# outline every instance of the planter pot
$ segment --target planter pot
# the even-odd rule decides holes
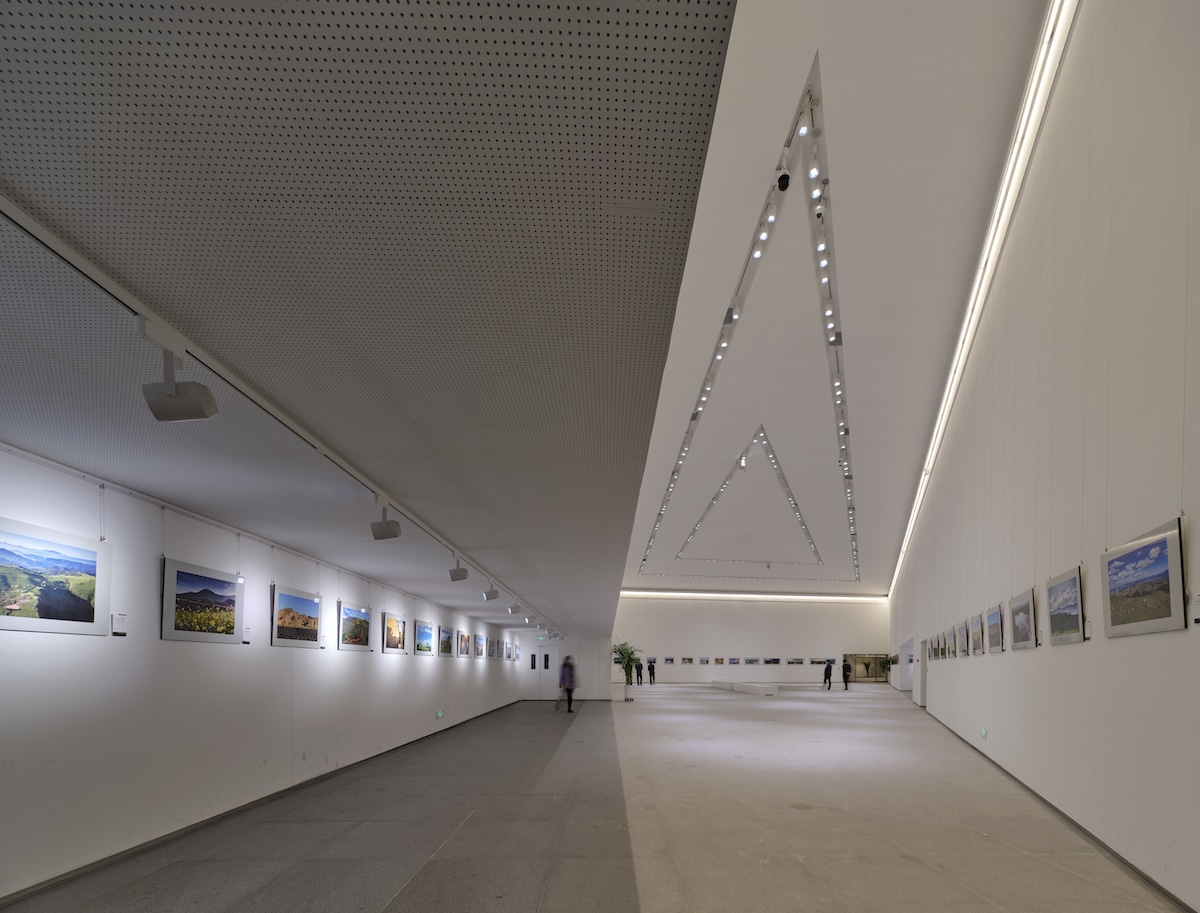
[[[628,684],[624,685],[624,700],[627,702],[631,702],[634,700],[633,693],[633,686]]]

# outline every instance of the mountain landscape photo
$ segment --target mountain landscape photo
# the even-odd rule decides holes
[[[95,602],[97,557],[94,551],[27,536],[0,529],[0,615],[91,623],[95,618]]]

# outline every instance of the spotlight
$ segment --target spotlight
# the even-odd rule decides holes
[[[161,422],[172,422],[209,419],[219,411],[211,390],[200,382],[175,382],[175,368],[182,365],[182,358],[177,359],[172,351],[163,349],[163,383],[142,384],[143,396],[155,419]]]
[[[766,223],[772,224],[776,221],[777,215],[777,210],[774,203],[769,203],[766,210]]]
[[[499,591],[491,585],[489,580],[489,588],[482,593],[484,601],[493,601],[499,599]]]
[[[512,615],[514,611],[515,606],[509,606],[507,609],[507,614]]]
[[[468,569],[460,566],[460,562],[456,557],[456,566],[448,571],[450,582],[459,582],[467,579],[469,575]]]
[[[823,190],[822,185],[818,184],[814,184],[810,192],[811,198],[815,200],[821,198]]]
[[[816,178],[820,173],[820,166],[817,151],[817,145],[814,143],[808,174],[809,178]]]
[[[786,192],[790,184],[790,171],[787,165],[787,156],[789,149],[785,147],[781,156],[776,175],[776,184],[780,192]]]
[[[387,505],[382,506],[382,513],[381,520],[372,522],[370,525],[374,540],[385,540],[398,538],[401,534],[401,529],[398,520],[387,520]]]
[[[810,129],[809,114],[807,107],[801,114],[798,122],[796,135],[802,137],[806,136],[809,132]]]
[[[818,252],[824,252],[827,248],[827,243],[824,230],[822,230],[818,240],[817,246],[816,248]]]

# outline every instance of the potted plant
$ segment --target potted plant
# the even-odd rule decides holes
[[[612,653],[616,656],[625,676],[624,698],[626,702],[633,700],[632,691],[634,666],[638,659],[640,651],[626,642],[622,642],[613,646]]]

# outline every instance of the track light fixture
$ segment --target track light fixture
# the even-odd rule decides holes
[[[499,591],[489,582],[489,588],[482,593],[484,601],[493,601],[499,599]]]
[[[456,566],[448,571],[450,582],[458,582],[468,579],[469,573],[467,568],[461,567],[460,561],[456,556]]]
[[[820,173],[820,166],[817,149],[817,145],[814,141],[808,172],[809,179],[814,179],[818,177]]]
[[[175,371],[182,366],[186,357],[186,339],[166,325],[148,320],[144,315],[136,318],[137,335],[154,343],[162,349],[163,363],[163,383],[143,384],[142,391],[146,402],[155,419],[161,422],[172,422],[208,419],[217,414],[218,408],[210,388],[199,382],[176,382]]]
[[[399,522],[395,520],[388,520],[387,515],[387,504],[382,505],[382,512],[381,519],[370,524],[372,535],[375,540],[385,540],[398,538],[401,534],[401,530]]]

